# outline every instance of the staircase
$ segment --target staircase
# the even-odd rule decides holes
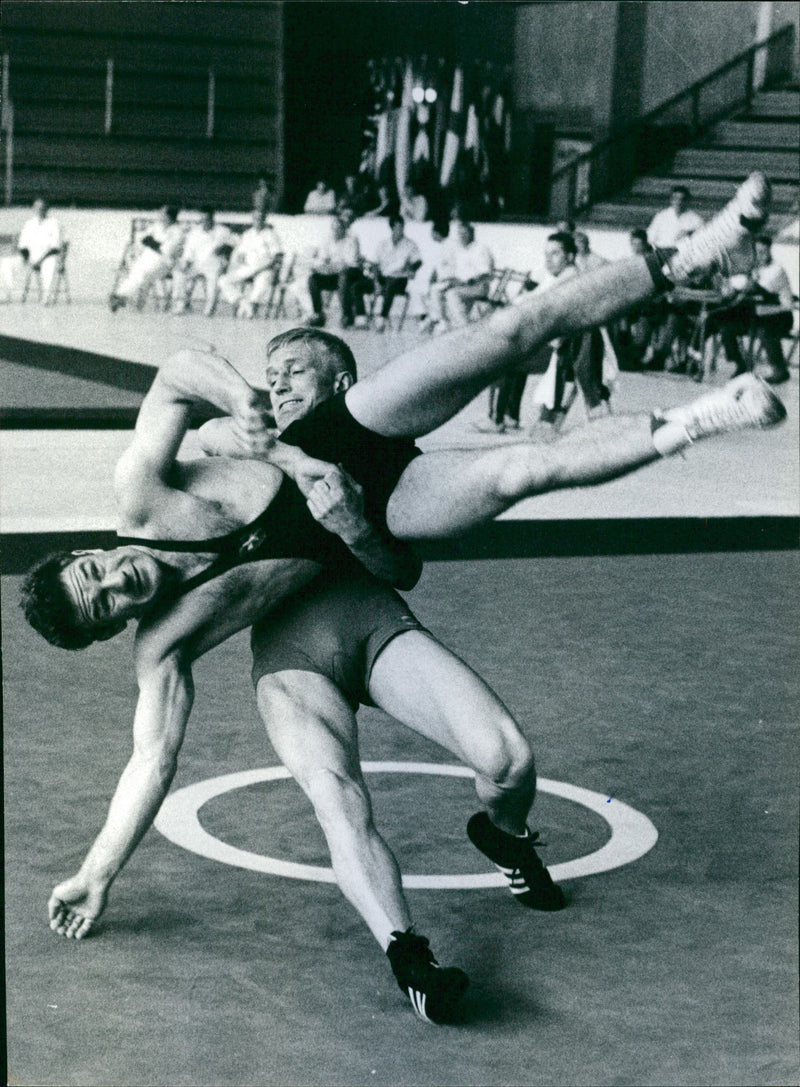
[[[656,172],[639,177],[628,190],[612,200],[594,204],[584,218],[587,223],[623,229],[646,227],[657,212],[668,205],[671,188],[677,184],[687,185],[692,195],[692,206],[704,217],[710,216],[728,200],[739,183],[753,170],[762,170],[773,183],[773,228],[779,228],[797,214],[797,202],[800,191],[800,86],[794,83],[755,94],[748,108],[717,123],[697,142],[678,151],[670,161]]]

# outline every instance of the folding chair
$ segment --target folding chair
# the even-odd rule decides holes
[[[489,289],[485,297],[475,299],[469,309],[469,321],[479,320],[493,310],[508,304],[507,287],[513,273],[513,269],[503,268],[495,270],[489,285]]]
[[[288,287],[294,280],[294,271],[297,257],[293,253],[288,262],[284,259],[281,264],[278,275],[272,289],[266,314],[273,319],[288,316],[286,312],[286,296]]]
[[[47,295],[44,299],[44,305],[51,305],[56,302],[62,290],[66,301],[70,304],[71,298],[66,269],[66,260],[70,243],[64,241],[56,257],[56,268]],[[30,290],[35,280],[39,302],[43,300],[43,290],[41,273],[40,269],[28,265],[21,295],[21,302],[26,302]]]

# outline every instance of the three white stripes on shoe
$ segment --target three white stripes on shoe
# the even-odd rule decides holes
[[[510,889],[513,894],[521,894],[529,892],[532,889],[527,885],[519,867],[507,868],[496,863],[495,866],[505,877],[508,880]]]

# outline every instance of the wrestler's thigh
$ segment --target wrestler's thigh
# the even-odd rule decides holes
[[[510,339],[488,319],[417,345],[413,349],[395,358],[367,377],[356,382],[347,392],[347,405],[354,418],[364,426],[383,435],[418,437],[443,424],[501,374],[514,358]]]
[[[318,673],[299,670],[288,670],[260,677],[256,689],[259,711],[277,756],[304,790],[315,773],[329,771],[358,781],[361,777],[356,719],[350,705],[332,681]]]
[[[439,744],[477,771],[492,777],[509,761],[527,757],[529,750],[516,722],[498,696],[478,674],[451,651],[426,632],[409,630],[391,640],[375,661],[369,678],[369,694],[376,705],[402,723]]]

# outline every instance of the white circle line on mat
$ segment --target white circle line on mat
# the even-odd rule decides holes
[[[209,801],[226,793],[257,784],[291,778],[289,771],[283,765],[236,772],[204,780],[177,790],[166,798],[153,824],[165,838],[184,849],[221,863],[287,878],[329,883],[337,882],[331,868],[288,861],[239,849],[209,834],[200,823],[199,810]],[[637,861],[655,845],[659,832],[645,815],[618,799],[565,782],[541,778],[537,784],[538,790],[578,804],[601,816],[611,829],[610,837],[602,847],[586,855],[548,867],[553,878],[558,881],[601,873]],[[476,889],[508,886],[505,876],[495,873],[403,875],[404,888],[437,890]],[[398,773],[473,778],[474,772],[463,766],[433,763],[372,761],[361,764],[364,773]]]

